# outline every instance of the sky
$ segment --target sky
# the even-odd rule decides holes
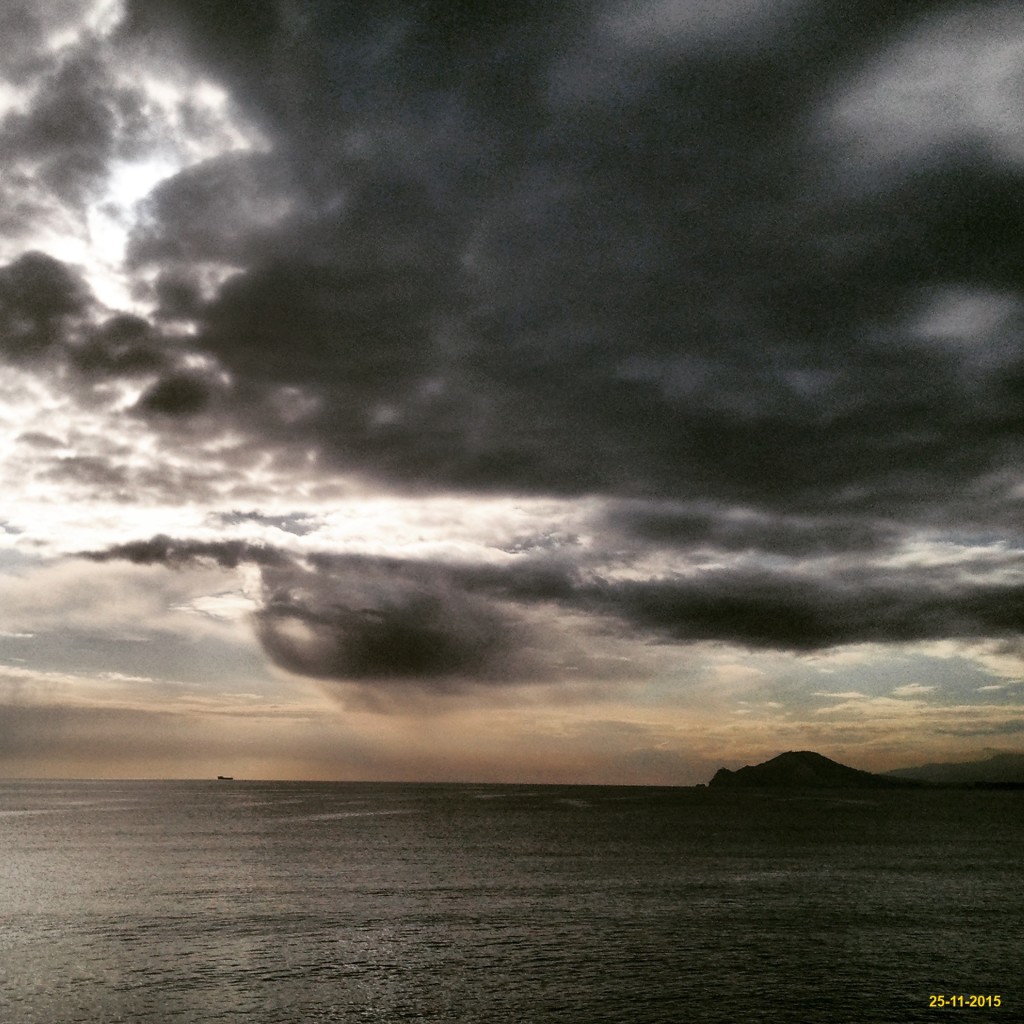
[[[684,784],[791,749],[811,749],[868,771],[979,757],[1024,746],[1024,16],[1020,4],[873,0],[584,0],[488,5],[463,0],[348,3],[314,0],[8,0],[0,12],[0,771],[5,777],[210,777]]]

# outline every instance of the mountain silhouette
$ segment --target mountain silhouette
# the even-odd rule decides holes
[[[849,767],[812,751],[790,751],[757,765],[744,767],[734,771],[721,767],[708,784],[717,789],[795,789],[804,788],[823,789],[856,788],[862,789],[903,788],[921,786],[919,781],[879,775]]]
[[[918,780],[941,785],[968,785],[991,784],[1024,786],[1024,752],[1002,752],[980,761],[949,763],[931,763],[917,767],[893,770],[885,774],[889,777]]]

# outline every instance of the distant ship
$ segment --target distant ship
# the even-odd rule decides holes
[[[231,781],[234,778],[232,776],[218,775],[217,778],[219,780]]]

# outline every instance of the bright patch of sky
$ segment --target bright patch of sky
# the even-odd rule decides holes
[[[861,70],[846,86],[828,109],[824,124],[830,146],[839,143],[833,153],[848,172],[868,185],[872,174],[908,171],[937,159],[980,148],[994,161],[1019,166],[1024,160],[1024,127],[1020,115],[1020,98],[1024,75],[1024,15],[1017,4],[969,4],[959,10],[926,18]]]
[[[129,309],[136,305],[131,295],[130,284],[122,271],[128,238],[136,216],[136,205],[161,181],[171,177],[181,169],[181,165],[166,158],[161,157],[132,162],[115,162],[110,169],[106,193],[86,209],[86,232],[81,260],[90,284],[98,299],[110,308]]]
[[[72,61],[82,53],[99,53],[115,85],[142,93],[146,120],[153,129],[139,151],[137,139],[126,146],[132,152],[109,162],[104,187],[87,202],[81,215],[46,196],[33,181],[33,200],[45,214],[36,218],[33,233],[8,237],[0,246],[0,256],[11,258],[34,247],[79,268],[100,302],[110,308],[145,312],[124,263],[128,238],[139,217],[141,203],[157,184],[194,165],[229,152],[265,149],[267,143],[253,125],[246,123],[231,103],[227,92],[215,83],[177,70],[142,49],[120,54],[112,37],[124,13],[120,0],[105,0],[83,8],[77,23],[60,26],[49,35],[45,46],[55,61]],[[28,110],[40,83],[17,84],[0,81],[0,115]],[[29,162],[8,163],[8,170],[32,181],[39,171]],[[117,129],[122,135],[127,129],[123,123]]]

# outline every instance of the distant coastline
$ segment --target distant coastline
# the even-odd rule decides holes
[[[720,768],[707,785],[716,790],[777,789],[905,789],[962,788],[993,790],[1024,790],[1024,754],[1000,754],[983,761],[945,764],[934,764],[877,774],[853,768],[813,751],[788,751],[760,764],[750,765],[734,770]]]

